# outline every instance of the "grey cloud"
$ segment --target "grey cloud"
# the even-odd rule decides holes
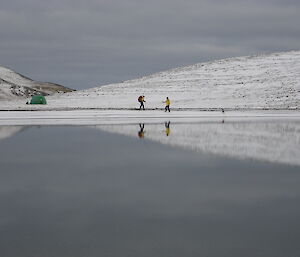
[[[227,57],[265,52],[292,50],[297,49],[300,36],[298,25],[300,21],[300,4],[293,0],[284,1],[276,0],[251,1],[223,0],[204,1],[192,0],[187,1],[175,0],[152,1],[136,0],[109,1],[90,0],[86,1],[70,0],[56,0],[49,2],[34,0],[4,0],[1,6],[0,15],[0,65],[6,65],[17,71],[35,79],[51,81],[75,88],[83,88],[125,80],[165,69],[203,61]]]

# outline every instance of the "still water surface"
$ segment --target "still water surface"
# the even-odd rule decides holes
[[[197,152],[140,138],[138,134],[140,126],[137,124],[134,138],[93,128],[68,126],[54,127],[24,127],[17,133],[0,141],[0,256],[46,257],[119,256],[168,256],[172,257],[193,256],[248,256],[265,257],[300,256],[300,185],[300,175],[299,166],[258,160],[226,157],[201,151]]]

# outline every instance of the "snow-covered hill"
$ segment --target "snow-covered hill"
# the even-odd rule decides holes
[[[62,95],[48,97],[48,106],[25,106],[23,102],[0,104],[0,109],[54,109],[109,108],[135,108],[139,106],[137,101],[138,95],[145,95],[146,108],[164,108],[163,102],[167,95],[171,100],[171,108],[241,108],[300,109],[300,51],[292,51],[290,52],[233,58],[210,62],[196,64],[191,66],[165,71],[141,78],[120,83],[97,87],[86,90],[68,93]]]
[[[135,108],[138,106],[137,99],[139,95],[145,95],[146,107],[151,108],[159,108],[164,106],[162,102],[167,95],[171,100],[171,107],[176,108],[217,108],[222,107],[229,108],[300,108],[300,51],[291,51],[293,52],[280,53],[265,55],[233,58],[210,62],[197,64],[158,73],[148,76],[122,83],[93,88],[88,90],[72,93],[61,97],[68,98],[68,105],[73,107],[80,106],[88,107],[123,108]],[[60,102],[55,105],[59,106]]]
[[[62,86],[57,84],[45,82],[40,82],[34,81],[5,67],[0,66],[0,99],[8,99],[20,97],[28,97],[35,94],[39,93],[45,95],[50,95],[54,93],[69,92],[73,91],[73,90]]]

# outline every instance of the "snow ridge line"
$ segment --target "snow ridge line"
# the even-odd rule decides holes
[[[140,110],[139,108],[120,108],[106,107],[108,108],[102,107],[104,108],[98,107],[73,107],[67,108],[69,107],[57,108],[49,107],[49,108],[42,106],[44,107],[37,108],[19,109],[1,108],[0,111],[6,112],[15,111],[22,112],[33,111],[66,111],[87,110],[111,111],[109,110],[116,111],[139,111],[143,112],[152,111],[163,111],[166,109],[162,108],[148,108],[144,110]],[[231,111],[296,111],[300,110],[300,107],[284,108],[279,108],[257,107],[237,108],[194,108],[190,107],[192,108],[171,108],[172,111],[195,111],[214,112],[219,111],[220,113],[223,109],[225,113],[226,112]]]

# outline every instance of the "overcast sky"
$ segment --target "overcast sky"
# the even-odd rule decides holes
[[[0,64],[36,80],[49,81],[78,89],[122,81],[176,67],[227,57],[300,49],[300,0],[150,0],[53,0],[49,1],[33,0],[1,0],[0,15]]]

